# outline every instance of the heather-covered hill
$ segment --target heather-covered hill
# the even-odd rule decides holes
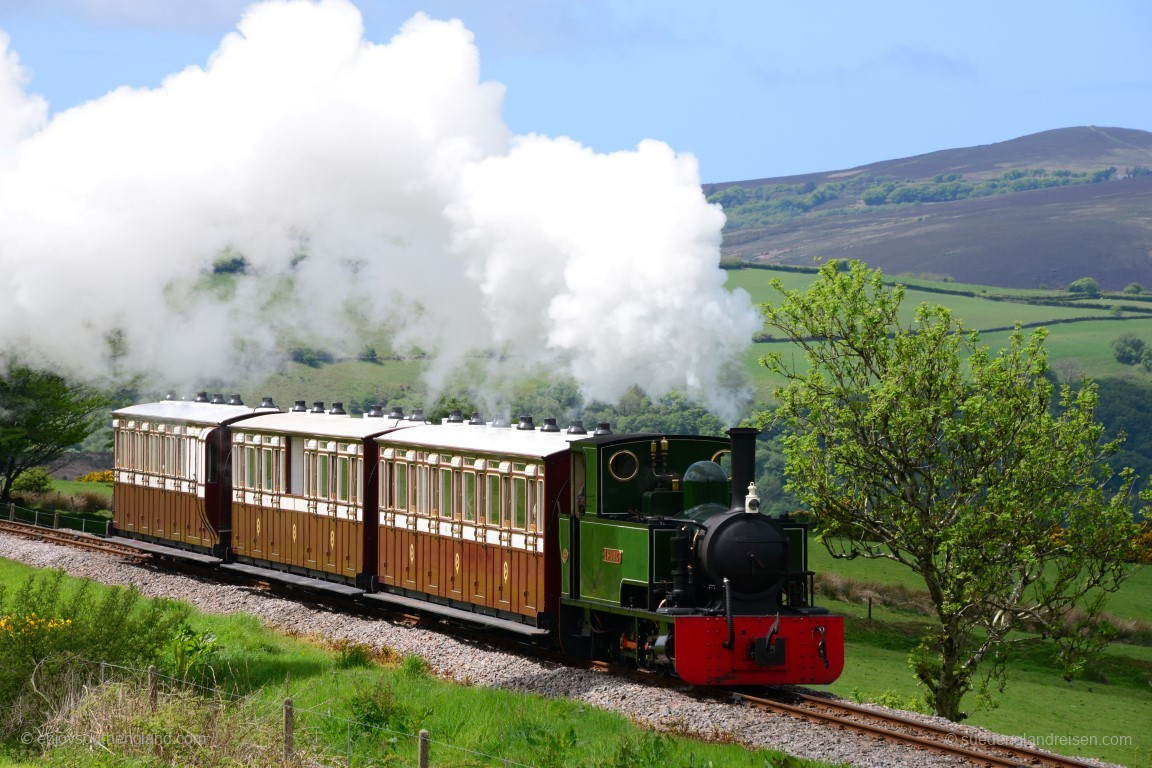
[[[1085,127],[1055,130],[986,146],[948,150],[843,171],[706,186],[705,191],[729,216],[723,248],[727,260],[810,265],[827,258],[859,258],[892,274],[911,273],[953,278],[959,281],[1020,288],[1063,287],[1080,277],[1093,276],[1105,290],[1119,290],[1131,282],[1152,287],[1152,133],[1127,129]]]

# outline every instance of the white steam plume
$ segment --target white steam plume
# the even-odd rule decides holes
[[[428,376],[434,387],[479,350],[500,350],[499,379],[539,369],[573,375],[588,397],[611,400],[635,383],[654,395],[680,389],[733,419],[741,393],[724,377],[761,323],[745,292],[727,293],[718,263],[722,214],[703,200],[695,160],[650,140],[631,152],[598,154],[568,139],[511,136],[501,117],[502,85],[479,80],[479,55],[465,26],[416,15],[387,45],[366,42],[359,11],[346,0],[276,1],[252,6],[204,68],[189,67],[150,91],[124,88],[47,120],[43,101],[25,93],[25,75],[0,34],[0,296],[0,348],[90,376],[108,373],[109,336],[121,336],[119,370],[149,372],[162,381],[186,386],[209,376],[235,380],[273,364],[284,333],[335,346],[352,342],[346,308],[353,306],[360,321],[391,323],[401,343],[418,344],[435,354]],[[249,271],[229,292],[206,289],[202,277],[224,250],[244,255]]]

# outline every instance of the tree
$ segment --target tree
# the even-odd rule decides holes
[[[61,456],[68,448],[82,441],[93,430],[98,415],[112,404],[112,397],[89,387],[71,383],[55,373],[37,370],[18,364],[11,364],[0,378],[0,502],[10,501],[13,483],[25,470],[50,463]]]
[[[1085,277],[1074,281],[1067,288],[1068,292],[1075,293],[1079,293],[1089,297],[1099,297],[1101,292],[1098,282],[1094,279],[1090,277]]]
[[[1145,349],[1145,342],[1133,333],[1125,333],[1115,338],[1111,343],[1115,359],[1119,362],[1126,365],[1133,365],[1140,363]]]
[[[933,624],[909,659],[937,715],[962,720],[961,699],[977,685],[981,704],[991,704],[989,683],[1004,684],[1004,659],[1023,630],[1040,630],[1060,643],[1069,674],[1101,645],[1101,597],[1116,590],[1129,572],[1123,560],[1135,532],[1129,505],[1133,473],[1124,470],[1119,491],[1104,488],[1113,475],[1104,460],[1117,449],[1094,418],[1097,390],[1090,382],[1060,389],[1059,407],[1054,410],[1042,329],[1026,338],[1018,327],[1005,348],[995,354],[962,328],[945,307],[921,305],[907,328],[897,322],[904,289],[884,286],[881,273],[854,262],[846,274],[827,264],[806,292],[790,291],[775,283],[783,301],[762,308],[767,323],[805,351],[806,369],[794,367],[782,352],[763,360],[788,383],[777,391],[776,419],[791,429],[784,437],[789,490],[813,511],[818,538],[834,557],[889,559],[907,567],[922,577],[934,609]],[[1078,606],[1088,618],[1074,627],[1064,618]]]
[[[1133,282],[1126,285],[1123,291],[1126,294],[1135,295],[1139,295],[1144,291],[1140,283]]]

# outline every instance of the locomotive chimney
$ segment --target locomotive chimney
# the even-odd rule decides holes
[[[731,457],[732,469],[731,486],[732,492],[731,509],[744,510],[749,484],[754,481],[756,440],[759,434],[759,430],[752,428],[737,428],[727,430],[731,441]]]

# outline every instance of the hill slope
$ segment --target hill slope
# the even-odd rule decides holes
[[[705,186],[705,192],[730,214],[722,252],[728,260],[810,265],[826,258],[859,258],[892,274],[913,273],[948,276],[960,281],[1019,288],[1062,287],[1083,276],[1095,277],[1106,290],[1119,290],[1132,281],[1152,287],[1152,176],[1142,172],[1152,167],[1152,132],[1112,128],[1081,127],[1054,130],[991,145],[947,150],[840,171]],[[881,190],[895,190],[890,200],[953,196],[962,198],[943,201],[875,204]]]

